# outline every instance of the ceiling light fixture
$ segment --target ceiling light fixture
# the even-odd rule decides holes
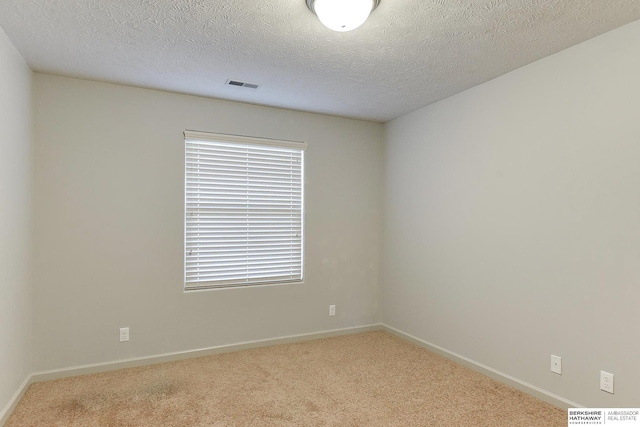
[[[340,32],[350,31],[360,26],[365,22],[369,15],[378,5],[381,0],[306,0],[307,5],[310,10],[315,13],[324,26],[332,30]]]

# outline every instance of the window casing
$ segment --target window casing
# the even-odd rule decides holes
[[[303,282],[304,250],[304,157],[305,143],[189,131],[185,131],[185,290]]]

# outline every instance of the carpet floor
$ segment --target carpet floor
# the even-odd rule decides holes
[[[567,426],[566,412],[385,332],[377,331],[255,349],[31,384],[4,427],[47,426],[153,426],[404,426]]]

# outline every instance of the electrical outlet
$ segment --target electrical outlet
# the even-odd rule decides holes
[[[558,356],[552,355],[551,356],[551,371],[560,375],[562,374],[561,368],[562,369],[561,363],[562,365],[562,358]]]
[[[600,378],[600,389],[604,391],[609,393],[614,394],[614,374],[609,373],[604,371],[601,371]]]
[[[330,305],[329,308],[329,316],[335,316],[336,312],[336,306],[334,305]]]
[[[127,327],[123,328],[120,328],[120,342],[128,342],[129,340],[129,328]]]

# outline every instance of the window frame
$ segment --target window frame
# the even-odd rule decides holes
[[[305,245],[305,219],[305,152],[308,146],[305,142],[271,139],[237,135],[185,130],[184,135],[184,209],[183,218],[184,224],[183,269],[183,292],[189,292],[216,289],[250,288],[257,287],[304,283]],[[190,232],[189,227],[189,191],[193,191],[193,187],[189,187],[189,180],[190,166],[188,153],[190,144],[196,144],[201,141],[203,146],[208,143],[229,144],[234,145],[239,149],[246,148],[247,152],[254,150],[260,151],[260,147],[271,147],[276,149],[291,150],[299,155],[300,163],[299,169],[300,175],[299,191],[300,195],[299,206],[300,217],[299,222],[299,237],[292,238],[289,242],[299,242],[299,263],[291,261],[290,266],[299,267],[299,279],[296,271],[296,277],[289,280],[279,279],[277,275],[272,276],[271,279],[257,280],[251,277],[251,273],[247,271],[245,279],[227,280],[189,280],[189,273],[193,274],[193,269],[189,270],[188,265],[190,256],[189,251],[194,249],[189,246],[188,240]],[[290,196],[293,200],[299,187],[293,187]],[[297,258],[297,249],[291,253],[290,261]],[[255,184],[260,182],[247,179],[247,188],[251,182]],[[290,212],[298,212],[292,206]],[[250,253],[252,249],[246,249],[246,253]],[[297,169],[291,168],[292,174]],[[291,224],[298,224],[297,219]],[[247,261],[247,265],[251,266],[251,262]],[[295,180],[292,175],[291,180]]]

